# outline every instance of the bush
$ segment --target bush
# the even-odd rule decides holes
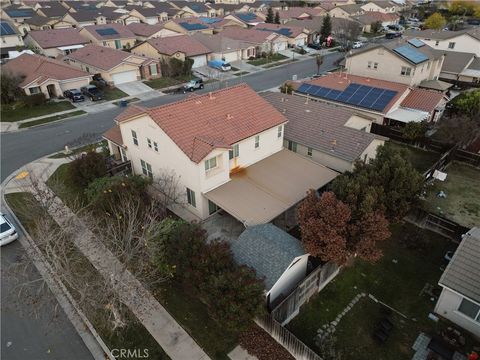
[[[35,94],[27,96],[24,97],[23,102],[26,106],[27,107],[32,107],[42,105],[46,103],[47,101],[46,96],[42,93],[37,93],[39,94]]]
[[[104,158],[101,154],[91,151],[93,152],[88,152],[84,155],[78,158],[71,163],[68,170],[68,176],[71,182],[77,186],[84,188],[89,184],[96,179],[105,175],[106,173],[106,167]]]
[[[284,84],[279,87],[281,88],[279,88],[282,93],[288,94],[292,94],[293,90],[293,87],[291,83],[287,82],[284,83]]]

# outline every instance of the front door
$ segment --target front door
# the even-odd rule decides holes
[[[53,98],[57,96],[56,93],[55,85],[53,84],[49,84],[51,85],[47,85],[47,89],[49,96],[49,98]]]
[[[115,48],[117,49],[121,49],[122,45],[121,47],[121,41],[119,40],[115,40]]]

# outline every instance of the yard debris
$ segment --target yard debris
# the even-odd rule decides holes
[[[437,197],[442,198],[447,198],[447,194],[442,190],[437,193]]]

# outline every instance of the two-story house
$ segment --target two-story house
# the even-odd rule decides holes
[[[135,44],[136,38],[133,32],[125,25],[114,23],[110,23],[112,24],[85,26],[80,30],[80,34],[92,42],[97,45],[119,49],[129,49]]]
[[[284,127],[287,119],[245,83],[202,95],[196,95],[174,103],[152,108],[130,107],[116,118],[116,126],[104,134],[112,154],[131,161],[134,173],[160,179],[167,175],[176,179],[177,189],[184,197],[181,216],[190,219],[203,220],[221,208],[246,226],[268,223],[287,211],[303,199],[308,189],[319,189],[335,178],[338,173],[283,148]],[[289,174],[295,174],[295,181],[291,181]]]
[[[43,55],[54,58],[60,55],[67,55],[76,50],[81,48],[88,43],[88,40],[79,33],[78,29],[74,28],[69,28],[67,29],[54,29],[34,31],[29,32],[24,39],[25,44]]]
[[[380,44],[376,44],[351,52],[346,56],[345,63],[346,71],[350,74],[401,83],[411,86],[417,86],[426,81],[435,80],[439,78],[444,59],[444,52],[435,50],[418,39],[411,39],[407,41],[396,41]]]
[[[1,58],[8,57],[8,51],[16,50],[23,47],[24,43],[22,37],[19,33],[15,26],[11,23],[2,19],[0,22],[1,54]]]

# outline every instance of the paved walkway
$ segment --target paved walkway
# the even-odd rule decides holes
[[[117,84],[116,87],[121,90],[127,94],[131,96],[137,96],[137,95],[150,92],[154,90],[145,84],[141,81],[136,81],[132,82],[129,82],[121,84]]]
[[[89,260],[101,275],[112,281],[115,290],[124,304],[131,310],[169,356],[176,360],[206,360],[210,359],[207,355],[165,309],[102,243],[71,211],[46,185],[44,181],[48,178],[59,165],[67,161],[63,159],[53,159],[43,158],[32,163],[20,170],[15,180],[6,186],[6,192],[30,190],[35,195],[35,191],[29,186],[30,178],[41,180],[39,184],[40,191],[47,193],[51,196],[47,209],[50,214],[60,226],[73,222],[75,229],[73,240],[78,248]]]

